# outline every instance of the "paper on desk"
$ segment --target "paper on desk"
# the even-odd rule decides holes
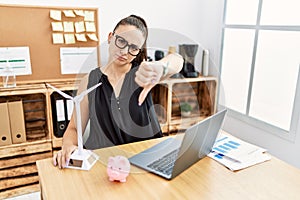
[[[219,162],[227,167],[233,171],[242,169],[271,159],[270,155],[265,154],[266,149],[261,148],[252,144],[248,143],[234,137],[224,134],[220,134],[214,145],[212,152],[208,156]]]
[[[235,137],[223,134],[220,134],[217,139],[214,145],[212,150],[215,152],[222,154],[228,157],[238,161],[243,162],[247,161],[253,154],[254,153],[262,153],[266,151],[266,149],[265,149],[243,141]]]

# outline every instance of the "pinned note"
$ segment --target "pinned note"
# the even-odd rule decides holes
[[[51,22],[52,27],[52,31],[63,31],[64,30],[63,27],[62,22]]]
[[[85,29],[84,22],[82,21],[78,21],[80,22],[75,22],[75,27],[76,33],[80,33],[85,31]]]
[[[0,77],[7,66],[8,63],[13,70],[16,76],[17,75],[28,75],[32,74],[30,57],[30,53],[29,46],[19,47],[0,47]]]
[[[63,12],[66,17],[76,17],[73,11],[74,10],[64,10]]]
[[[91,33],[93,34],[87,34],[90,39],[94,41],[98,41],[98,39],[96,35],[97,34]]]
[[[63,44],[64,42],[63,34],[61,33],[52,33],[53,44]]]
[[[61,19],[61,11],[59,10],[50,10],[50,18],[52,18],[52,19],[60,21]]]
[[[85,11],[84,14],[84,21],[94,21],[94,11]]]
[[[86,42],[87,40],[85,34],[75,34],[77,41],[79,41]]]
[[[89,72],[98,65],[98,56],[97,48],[95,47],[61,47],[60,50],[61,73],[62,74],[70,74],[87,73]]]
[[[84,18],[85,14],[83,10],[74,10],[74,13],[78,16],[83,16]]]
[[[64,28],[64,32],[74,32],[74,26],[73,22],[65,22],[67,21],[63,22]]]
[[[94,22],[85,22],[86,31],[89,32],[96,32],[96,27]]]
[[[64,34],[65,43],[68,44],[75,44],[75,38],[74,34]]]

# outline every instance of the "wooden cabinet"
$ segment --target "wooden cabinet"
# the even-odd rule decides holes
[[[163,131],[167,136],[169,133],[180,132],[186,130],[190,126],[198,122],[206,117],[211,115],[216,112],[216,105],[217,89],[218,81],[216,77],[204,77],[200,76],[196,78],[187,78],[173,79],[171,78],[164,81],[160,84],[155,86],[152,91],[153,100],[155,105],[155,109],[159,119]],[[191,105],[192,109],[190,116],[183,116],[180,106],[180,104],[186,102]]]
[[[23,82],[17,84],[17,87],[13,88],[0,88],[0,103],[4,104],[12,102],[22,102],[23,109],[17,114],[24,115],[24,122],[15,124],[13,123],[10,124],[10,130],[14,126],[24,126],[25,130],[25,141],[18,143],[13,143],[0,146],[0,199],[37,191],[39,190],[38,183],[38,176],[35,161],[41,159],[48,158],[53,156],[53,150],[56,148],[61,147],[61,138],[54,137],[51,102],[51,95],[55,92],[51,89],[47,88],[46,82]],[[67,79],[63,81],[46,81],[50,84],[62,90],[76,90],[78,84],[72,79]],[[8,120],[13,122],[13,119]]]
[[[75,80],[71,79],[69,80],[59,81],[55,81],[47,82],[56,88],[64,92],[68,92],[70,93],[73,91],[77,90],[80,80],[74,81]],[[57,150],[61,148],[62,144],[62,138],[57,136],[56,135],[54,129],[55,123],[52,117],[55,113],[53,113],[53,109],[52,107],[53,103],[54,102],[50,103],[48,107],[49,109],[50,118],[51,124],[50,129],[52,141],[52,146],[54,150]],[[50,102],[51,100],[53,101],[53,98],[51,99],[55,92],[53,89],[49,88],[48,89],[49,94],[50,98]]]
[[[24,141],[20,143],[13,143],[8,145],[0,146],[0,199],[1,199],[38,190],[38,176],[35,162],[40,159],[47,158],[52,156],[52,149],[50,129],[51,123],[48,107],[49,103],[49,94],[47,89],[43,83],[37,83],[23,84],[21,83],[15,88],[10,89],[0,88],[0,103],[4,104],[12,102],[22,102],[23,111],[20,111],[19,115],[24,115],[24,122],[16,122],[15,119],[9,119],[10,123],[10,130],[14,127],[25,127],[25,136]]]

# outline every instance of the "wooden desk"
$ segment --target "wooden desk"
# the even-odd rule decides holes
[[[210,200],[227,199],[231,200],[250,199],[259,200],[263,199],[270,200],[279,199],[290,200],[299,199],[300,189],[300,170],[289,165],[274,157],[270,161],[236,172],[232,172],[209,157],[205,157],[190,168],[172,180],[168,181],[162,178],[132,166],[131,173],[128,177],[126,183],[110,182],[106,173],[106,164],[109,156],[120,155],[130,156],[145,149],[166,138],[166,137],[158,139],[145,141],[137,143],[128,144],[116,147],[100,149],[95,151],[100,157],[100,161],[94,165],[90,171],[84,171],[69,169],[60,170],[52,165],[52,159],[46,159],[37,161],[37,166],[40,180],[41,194],[42,198],[54,200],[61,199],[93,199],[180,199],[193,199]]]

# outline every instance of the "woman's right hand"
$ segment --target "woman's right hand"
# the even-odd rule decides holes
[[[56,153],[53,157],[53,165],[59,167],[59,169],[65,168],[69,163],[71,154],[77,149],[77,146],[72,144],[73,145],[69,144],[71,145],[63,145],[61,150]]]

